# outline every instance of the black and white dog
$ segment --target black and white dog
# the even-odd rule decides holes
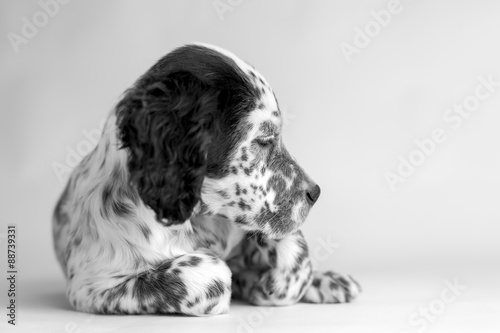
[[[359,294],[361,288],[352,278],[334,273],[312,271],[307,245],[299,228],[320,195],[320,189],[289,154],[281,139],[282,117],[275,95],[266,80],[252,67],[229,52],[210,45],[196,44],[179,47],[161,59],[136,82],[110,114],[97,147],[74,170],[56,207],[53,222],[53,231],[56,254],[67,279],[67,297],[76,310],[97,313],[176,313],[192,315],[213,315],[228,312],[231,296],[240,298],[257,305],[289,305],[297,302],[326,303],[348,302]]]

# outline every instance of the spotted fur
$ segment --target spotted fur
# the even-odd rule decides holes
[[[299,229],[319,196],[320,189],[291,156],[283,144],[281,111],[270,85],[255,69],[229,52],[210,45],[197,44],[180,47],[163,57],[129,89],[109,116],[97,146],[74,170],[54,212],[53,231],[56,254],[67,280],[67,296],[74,309],[87,312],[114,314],[176,313],[199,316],[220,314],[228,311],[231,295],[259,305],[288,305],[300,301],[321,303],[351,301],[359,291],[357,283],[334,273],[313,273],[306,243]]]

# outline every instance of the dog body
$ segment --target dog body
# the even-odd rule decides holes
[[[306,242],[299,228],[319,196],[320,190],[286,150],[281,137],[282,117],[274,93],[264,78],[252,67],[229,52],[213,46],[198,44],[181,47],[169,53],[139,79],[110,114],[96,148],[75,168],[55,209],[53,231],[56,254],[67,280],[67,297],[77,310],[96,313],[179,313],[191,315],[208,315],[228,312],[231,295],[258,305],[286,305],[298,302],[329,303],[351,301],[359,292],[359,285],[351,278],[331,272],[313,272]]]

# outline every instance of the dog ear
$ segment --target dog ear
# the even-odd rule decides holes
[[[179,71],[158,79],[154,74],[141,79],[134,89],[128,92],[117,107],[117,125],[123,148],[129,149],[128,168],[131,183],[136,187],[143,201],[156,212],[157,220],[168,225],[180,224],[189,219],[195,206],[200,201],[201,187],[206,171],[207,150],[211,140],[211,132],[215,113],[217,109],[217,92],[189,72]]]

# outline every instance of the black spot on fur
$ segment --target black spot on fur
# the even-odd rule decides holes
[[[269,250],[268,254],[269,262],[271,266],[272,267],[276,267],[277,261],[277,252],[275,248],[273,248]]]
[[[102,191],[102,203],[104,207],[107,207],[109,205],[109,201],[111,196],[112,190],[112,182],[108,182],[104,187]]]
[[[246,147],[243,147],[242,149],[242,153],[241,160],[243,161],[247,161],[248,159],[247,150],[246,152]]]
[[[235,223],[244,225],[248,224],[248,222],[245,216],[243,215],[238,215],[235,219]]]
[[[186,303],[186,306],[189,308],[191,308],[198,304],[200,302],[200,298],[198,297],[197,297],[192,301],[190,301]]]
[[[205,308],[204,313],[205,314],[210,314],[210,313],[215,306],[217,304],[215,303],[216,302],[212,303]]]
[[[207,286],[206,296],[209,300],[210,299],[222,296],[224,293],[226,289],[224,284],[221,280],[217,279],[218,280],[214,280],[211,284]]]
[[[139,223],[139,227],[143,235],[146,240],[149,240],[150,234],[151,236],[151,231],[146,225],[140,224]]]
[[[275,282],[271,275],[270,275],[267,280],[266,283],[266,287],[267,293],[268,295],[272,295],[274,293],[275,283]]]
[[[199,265],[199,263],[203,260],[199,257],[195,256],[191,256],[188,260],[180,262],[178,265],[178,266],[183,267],[187,266],[191,267],[195,267]]]
[[[118,200],[112,202],[112,209],[114,214],[119,217],[123,217],[131,213],[131,210],[129,206],[123,202]]]
[[[222,190],[218,190],[217,192],[221,197],[225,199],[229,199],[229,195],[226,191]]]
[[[244,211],[247,210],[251,210],[251,206],[247,204],[245,200],[241,199],[240,200],[238,203],[239,208]]]
[[[74,247],[78,247],[81,243],[82,241],[82,237],[80,236],[76,236],[73,240],[73,245]]]

